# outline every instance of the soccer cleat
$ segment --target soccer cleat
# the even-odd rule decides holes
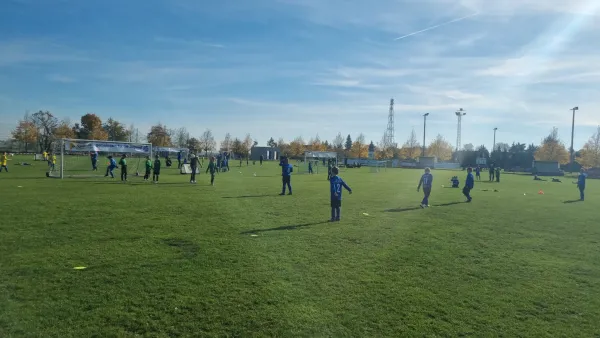
[[[292,192],[289,192],[288,195],[292,195]]]
[[[278,195],[280,196],[285,196],[285,193],[281,193],[281,194]]]
[[[340,222],[342,220],[340,218],[336,218],[335,220],[336,222]]]
[[[420,204],[420,206],[423,210],[425,208],[424,204]]]
[[[335,222],[336,220],[337,219],[333,219],[333,218],[328,221],[330,222]]]

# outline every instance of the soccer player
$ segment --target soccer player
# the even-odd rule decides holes
[[[283,184],[281,196],[285,195],[286,186],[287,184],[288,190],[289,190],[288,195],[292,195],[291,176],[292,171],[293,173],[293,166],[289,164],[289,161],[287,157],[283,157],[279,164],[282,168],[282,182]]]
[[[583,201],[584,201],[585,196],[584,191],[585,193],[585,188],[586,184],[587,174],[586,174],[584,169],[582,168],[578,177],[577,185],[580,191],[580,200]]]
[[[470,196],[470,192],[474,187],[474,178],[472,172],[473,171],[471,167],[470,166],[467,170],[468,174],[466,179],[465,186],[463,189],[463,194],[467,197],[467,201],[465,201],[469,203],[472,201],[472,197]]]
[[[161,166],[160,156],[158,155],[156,155],[153,167],[153,183],[158,183],[159,179],[160,172]]]
[[[211,179],[211,185],[214,186],[215,174],[217,171],[217,167],[215,163],[215,158],[214,156],[210,158],[210,162],[208,166],[207,167],[206,173],[209,173],[210,171]]]
[[[123,154],[119,162],[119,163],[121,170],[121,180],[122,182],[126,182],[127,180],[127,159],[126,161],[127,155],[125,154]]]
[[[347,191],[348,189],[349,194],[353,194],[351,189],[338,175],[340,170],[336,167],[332,167],[332,176],[330,180],[331,204],[331,217],[330,222],[340,221],[341,217],[342,190],[343,186]]]
[[[96,152],[91,152],[90,154],[92,166],[94,168],[91,170],[96,171],[98,170],[97,165],[98,153]]]
[[[501,169],[500,167],[496,167],[495,171],[496,181],[497,182],[499,183],[500,181],[500,177]]]
[[[475,168],[476,173],[476,177],[478,181],[481,181],[481,166],[478,165],[476,169]]]
[[[0,171],[1,173],[3,168],[6,172],[8,172],[7,164],[8,158],[7,159],[7,154],[5,151],[0,158]]]
[[[331,160],[328,160],[328,175],[327,179],[330,180],[332,176],[332,167]]]
[[[177,157],[178,165],[178,169],[181,169],[181,167],[182,153],[183,152],[179,151]]]
[[[56,164],[57,158],[55,154],[52,154],[51,159],[51,170],[55,170],[55,166]]]
[[[108,177],[110,173],[111,178],[114,178],[114,174],[113,171],[117,166],[116,160],[111,156],[108,156],[109,162],[105,176],[106,177]]]
[[[429,198],[431,193],[433,180],[433,176],[431,173],[431,169],[429,168],[425,168],[425,172],[422,176],[419,183],[417,190],[419,192],[422,185],[423,189],[424,197],[420,205],[421,208],[429,207]]]
[[[145,169],[144,181],[148,181],[152,168],[152,162],[150,158],[150,156],[146,156]]]
[[[48,154],[45,150],[42,154],[43,155],[43,159],[44,161],[48,161]]]
[[[309,161],[308,164],[308,168],[309,174],[313,174],[313,166],[312,161]]]
[[[196,177],[196,172],[198,168],[199,162],[199,160],[197,156],[193,154],[191,156],[190,166],[192,171],[190,181],[190,183],[194,183],[195,185],[196,181],[195,179]]]
[[[264,165],[263,164],[264,157],[262,154],[260,157],[260,166]]]
[[[489,181],[492,182],[494,181],[495,172],[494,168],[494,164],[490,164],[489,173]]]

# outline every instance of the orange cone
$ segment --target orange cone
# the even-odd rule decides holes
[[[541,189],[538,193],[540,195],[544,195],[544,193]]]

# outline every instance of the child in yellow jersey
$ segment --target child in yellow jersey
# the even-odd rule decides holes
[[[57,159],[55,154],[52,154],[51,159],[51,170],[54,170],[55,168],[56,163]]]
[[[2,169],[5,169],[7,173],[8,171],[7,165],[8,157],[7,159],[7,154],[5,151],[1,157],[0,155],[0,172],[2,172]]]
[[[45,150],[42,155],[43,155],[43,160],[46,161],[48,160],[48,154]]]

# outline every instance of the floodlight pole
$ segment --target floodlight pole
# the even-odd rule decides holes
[[[461,137],[462,121],[462,117],[466,115],[466,112],[464,112],[463,108],[460,108],[459,110],[455,112],[455,114],[458,118],[457,133],[456,150],[457,154],[460,149],[461,143]]]
[[[422,153],[421,157],[425,157],[426,141],[426,124],[427,116],[429,116],[429,113],[427,113],[423,115],[424,119],[424,131],[423,138]]]
[[[577,107],[575,107],[569,110],[572,110],[572,132],[571,139],[570,158],[570,166],[571,172],[573,172],[574,162],[574,130],[575,116],[575,112],[580,109]]]

